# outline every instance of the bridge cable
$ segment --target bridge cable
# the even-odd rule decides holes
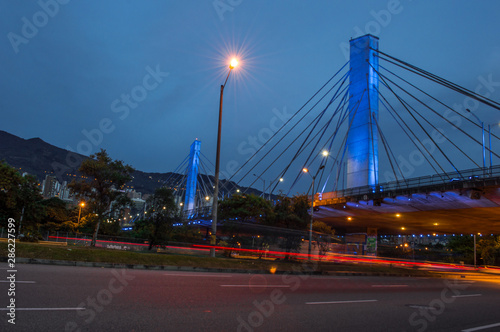
[[[403,106],[404,108],[411,116],[421,129],[435,145],[439,150],[445,158],[455,170],[459,175],[460,173],[458,170],[448,157],[436,143],[429,133],[427,131],[422,125],[415,117],[411,111],[407,108],[406,102],[403,102],[402,98],[398,96],[392,88],[388,86],[383,77],[380,78],[383,80],[385,86],[389,89],[400,102]],[[439,163],[438,162],[438,166],[446,173]],[[426,147],[422,145],[427,152],[429,153]],[[433,156],[431,154],[431,157],[435,160]]]
[[[399,182],[398,176],[393,164],[392,160],[393,158],[396,163],[396,164],[401,175],[408,188],[408,184],[399,166],[399,164],[397,164],[396,159],[383,132],[382,131],[376,118],[374,116],[374,120],[379,133],[381,138],[382,143],[390,164],[392,170],[397,182]],[[392,155],[392,159],[391,158]]]
[[[358,100],[354,106],[355,112],[354,110],[354,114],[351,120],[350,121],[346,134],[344,136],[343,141],[340,146],[344,146],[346,143],[348,135],[352,125],[354,119],[357,112],[362,99],[366,91],[366,89],[365,89],[359,100]],[[291,190],[298,180],[298,179],[302,173],[301,171],[297,176],[288,193],[289,194]],[[306,194],[309,192],[309,188],[308,191]],[[339,152],[340,154],[340,149]],[[338,153],[337,156],[338,158]]]
[[[424,153],[419,145],[417,145],[415,141],[418,141],[418,137],[411,129],[408,125],[401,117],[399,114],[380,91],[378,90],[379,94],[382,98],[381,102],[389,113],[407,136],[408,136],[410,140],[413,144],[426,160],[433,169],[435,173],[440,174],[436,169],[433,163],[427,158],[427,154],[432,157],[429,153]],[[415,139],[414,141],[408,132],[408,131],[412,134]],[[437,161],[433,158],[434,162],[437,163]],[[401,123],[403,123],[405,127],[403,127]],[[443,181],[444,183],[444,179],[440,176]],[[389,104],[390,108],[387,106]]]
[[[428,79],[461,93],[490,106],[495,109],[500,110],[500,103],[478,94],[459,85],[445,79],[404,61],[394,57],[388,54],[378,50],[371,48],[373,50],[395,61],[389,60],[379,55],[380,59],[387,61],[402,68],[415,73],[423,77]],[[394,61],[398,62],[397,64]]]
[[[311,141],[305,145],[307,139],[310,135],[313,132],[311,131],[308,136],[304,141],[292,160],[287,166],[284,170],[285,175],[291,165],[298,157],[305,150],[309,144],[311,144],[316,137],[319,133],[319,132],[315,135]],[[306,161],[302,166],[301,170],[299,171],[292,184],[287,194],[288,195],[295,185],[299,179],[303,174],[302,169],[305,168],[307,163],[309,162],[310,158],[314,151],[314,148],[309,155]],[[332,116],[333,118],[339,111],[338,106]],[[339,128],[337,128],[332,136],[335,136],[337,133]],[[345,98],[345,94],[342,99],[343,101]],[[317,156],[313,159],[313,161],[315,160]],[[328,124],[329,125],[331,121],[329,121]]]
[[[171,177],[175,175],[176,176],[179,174],[177,173],[181,167],[185,167],[184,165],[187,161],[188,163],[189,153],[184,159],[176,168],[173,172],[171,172],[169,176],[163,182],[164,185],[169,181]]]
[[[259,153],[267,144],[269,142],[293,119],[297,116],[299,112],[301,112],[303,108],[317,96],[339,73],[345,68],[349,61],[348,61],[320,88],[303,106],[302,105],[299,109],[291,118],[286,121],[280,129],[272,135],[270,139],[254,153],[254,155],[249,158],[227,181],[231,180],[234,176],[240,172],[242,168],[246,166],[249,162],[251,160],[255,157],[255,155]],[[304,115],[299,121],[303,119],[306,116]],[[313,109],[311,108],[306,115]],[[244,176],[248,175],[249,171],[248,173]],[[243,178],[239,180],[241,181],[243,179]],[[336,85],[339,82],[337,81]]]
[[[445,120],[447,122],[454,127],[474,141],[480,145],[483,144],[477,140],[472,136],[458,126],[456,125],[447,118],[440,114],[433,108],[429,106],[417,98],[386,76],[381,74],[383,76],[389,81],[410,96],[426,107],[438,116]],[[392,74],[418,90],[452,111],[461,117],[465,119],[471,123],[475,126],[481,128],[477,123],[471,120],[438,100],[412,84],[385,68],[384,69],[388,71]],[[491,152],[500,159],[500,156],[495,153],[485,146],[485,149]],[[500,139],[497,135],[491,134],[494,138]],[[480,166],[475,163],[479,168]]]
[[[279,143],[299,124],[320,102],[335,88],[340,81],[339,80],[310,108],[302,118],[289,129],[287,133],[285,133],[273,147],[244,175],[242,177],[240,180],[241,181],[249,174],[250,174],[255,167],[270,153],[271,153],[274,148],[276,148]],[[253,158],[261,151],[264,146],[274,138],[286,125],[290,121],[288,121],[260,148],[260,149],[240,167],[235,174],[236,174]],[[256,179],[248,186],[250,187],[258,180]],[[320,113],[313,122],[319,117],[321,117],[323,113]],[[346,74],[342,77],[347,77],[347,72]],[[341,84],[339,88],[343,85]],[[305,130],[301,131],[304,132]]]
[[[441,133],[441,137],[442,136],[448,141],[456,148],[473,163],[479,168],[481,167],[468,155],[461,149],[451,140],[446,136],[442,134],[427,118],[423,116],[419,113],[411,106],[405,101],[406,104],[415,112],[426,122],[437,132]],[[395,83],[396,86],[413,98],[432,111],[437,115],[446,120],[444,117],[443,117],[433,109],[423,102],[396,84]],[[476,140],[466,133],[467,135],[477,143],[481,144]],[[457,127],[457,129],[458,129],[463,132],[464,131]],[[449,123],[453,125],[453,123],[449,122]]]

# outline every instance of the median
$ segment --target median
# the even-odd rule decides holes
[[[137,252],[98,248],[74,246],[60,246],[43,244],[16,242],[16,256],[19,263],[56,264],[60,265],[133,268],[175,270],[214,271],[242,272],[253,273],[291,273],[359,275],[389,275],[412,276],[429,276],[430,272],[407,268],[381,266],[374,264],[369,265],[357,264],[344,264],[324,262],[315,262],[311,264],[304,264],[304,260],[298,261],[246,259],[186,255],[163,253]],[[0,243],[0,256],[6,261],[8,252],[6,243]],[[311,265],[315,266],[311,270]]]

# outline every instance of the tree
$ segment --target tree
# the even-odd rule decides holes
[[[79,181],[73,181],[69,186],[72,191],[77,194],[80,198],[84,198],[88,205],[88,210],[96,214],[96,221],[91,246],[95,246],[100,225],[106,219],[117,209],[120,207],[120,204],[111,204],[127,196],[122,190],[124,185],[132,179],[131,175],[134,170],[130,165],[124,165],[122,161],[112,160],[104,149],[100,151],[82,162],[78,170],[85,178]]]
[[[479,240],[477,246],[477,251],[481,258],[484,265],[494,265],[496,260],[500,253],[499,248],[500,250],[500,237],[490,236],[492,237],[484,237]]]
[[[218,205],[221,219],[237,219],[242,222],[246,222],[252,219],[253,220],[259,222],[263,220],[272,213],[272,208],[270,202],[259,196],[252,194],[245,195],[241,194],[236,194],[227,199],[220,201]]]
[[[313,221],[313,231],[317,233],[314,234],[314,238],[319,248],[319,256],[324,255],[329,250],[331,242],[331,237],[335,234],[335,230],[333,229],[325,223],[320,221]]]
[[[8,218],[14,218],[17,223],[17,233],[19,234],[22,228],[26,228],[28,232],[35,230],[38,223],[44,214],[44,209],[41,203],[43,199],[40,193],[39,185],[35,177],[30,175],[22,177],[18,170],[1,161],[0,164],[0,220],[6,225]]]
[[[271,217],[266,220],[267,224],[278,227],[283,227],[288,229],[301,230],[306,230],[311,218],[308,211],[309,204],[307,195],[299,195],[292,197],[288,197],[284,195],[279,195],[276,205],[274,207]],[[284,237],[284,241],[279,247],[286,249],[287,254],[291,251],[299,251],[302,243],[302,236],[298,235],[288,234]],[[285,259],[289,259],[289,255],[287,255]]]
[[[41,221],[41,225],[47,228],[52,229],[59,231],[75,231],[78,226],[78,207],[71,210],[67,208],[67,203],[60,199],[55,197],[44,200],[41,204],[45,207],[45,214]]]
[[[147,205],[149,206],[146,219],[138,225],[137,231],[148,236],[149,240],[149,251],[155,246],[166,245],[172,234],[174,222],[180,221],[180,218],[172,190],[164,187],[156,189],[154,195],[150,196],[147,201]]]

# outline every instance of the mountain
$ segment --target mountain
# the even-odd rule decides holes
[[[59,182],[67,181],[68,183],[77,178],[78,174],[77,170],[81,162],[88,157],[54,146],[46,142],[39,138],[25,139],[0,130],[0,160],[3,160],[11,166],[19,169],[20,173],[26,172],[37,177],[40,182],[44,180],[46,175],[51,175],[56,176]],[[133,179],[127,186],[145,194],[149,194],[153,193],[155,189],[165,185],[172,187],[178,187],[185,175],[170,172],[164,173],[150,173],[137,170],[133,174]],[[206,183],[213,183],[213,176],[199,175],[199,178]],[[226,187],[232,191],[236,190],[237,186],[234,182],[229,182]],[[250,193],[260,194],[260,191],[249,188],[247,192]],[[247,188],[240,187],[243,191]],[[223,179],[221,185],[225,183]]]

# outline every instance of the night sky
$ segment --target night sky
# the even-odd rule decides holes
[[[230,57],[240,58],[240,67],[234,70],[225,89],[221,168],[230,162],[242,163],[251,155],[241,153],[242,147],[263,130],[281,125],[280,115],[293,113],[329,78],[345,63],[349,40],[367,33],[379,36],[381,50],[471,89],[478,85],[478,77],[491,77],[494,82],[500,82],[500,40],[498,24],[500,1],[488,1],[271,1],[267,0],[143,1],[90,1],[62,0],[20,1],[0,0],[0,108],[2,113],[0,129],[24,138],[38,137],[51,144],[87,155],[105,148],[112,158],[121,160],[142,171],[161,172],[173,171],[188,154],[190,145],[196,138],[202,141],[202,153],[214,162],[220,86],[226,78]],[[499,114],[491,112],[480,115],[485,123],[498,123]],[[500,101],[500,83],[490,97]]]

